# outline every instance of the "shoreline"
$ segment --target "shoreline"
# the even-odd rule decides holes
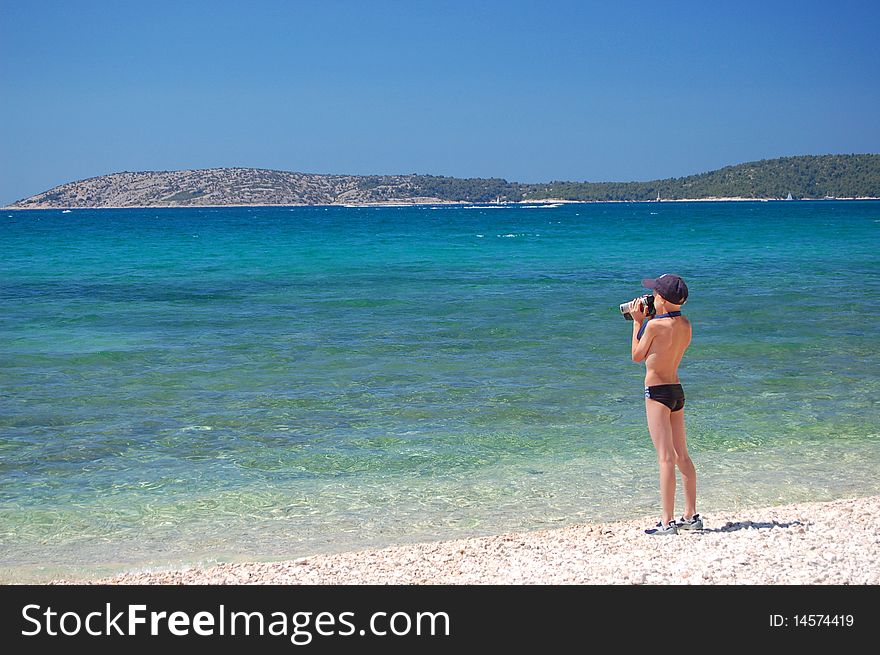
[[[408,202],[404,200],[376,203],[290,204],[232,204],[210,205],[155,205],[53,206],[19,207],[11,206],[1,207],[0,211],[37,211],[127,209],[207,209],[230,208],[297,208],[301,207],[324,208],[396,207],[449,206],[501,207],[558,204],[653,204],[703,202],[824,202],[847,201],[879,201],[879,197],[803,198],[789,201],[781,198],[710,197],[704,198],[645,200],[584,200],[546,199],[498,203],[487,202],[483,203],[441,200],[428,202],[421,199],[417,202]]]
[[[232,563],[165,570],[134,570],[95,580],[55,580],[47,584],[174,584],[347,584],[435,584],[880,584],[880,495],[718,512],[705,518],[704,531],[657,537],[645,535],[643,531],[657,520],[655,516],[611,522],[573,525],[559,528],[411,544],[312,556],[285,561]]]

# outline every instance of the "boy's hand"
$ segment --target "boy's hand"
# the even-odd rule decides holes
[[[631,314],[635,322],[642,322],[645,317],[645,309],[644,304],[640,298],[638,298],[631,301],[629,313]]]

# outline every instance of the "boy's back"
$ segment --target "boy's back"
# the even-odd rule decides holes
[[[683,356],[691,341],[692,329],[690,321],[684,316],[649,320],[643,338],[650,339],[645,360],[646,367],[645,386],[653,385],[679,383],[678,368]]]

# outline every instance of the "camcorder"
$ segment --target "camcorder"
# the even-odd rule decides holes
[[[641,306],[645,308],[645,314],[648,319],[656,315],[656,310],[654,306],[654,298],[653,294],[646,294],[646,295],[638,297],[632,301],[620,304],[619,309],[621,313],[626,320],[633,320],[633,316],[630,312],[630,307],[632,302],[637,301],[641,303]]]

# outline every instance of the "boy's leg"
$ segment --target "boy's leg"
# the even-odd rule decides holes
[[[683,409],[679,411],[670,413],[670,419],[672,430],[673,445],[676,453],[676,462],[681,473],[683,482],[685,501],[684,517],[690,519],[696,512],[696,475],[695,468],[687,449],[684,413]]]
[[[658,401],[646,398],[646,412],[649,431],[656,450],[660,472],[660,485],[662,508],[662,521],[664,526],[673,519],[674,507],[674,499],[676,487],[675,468],[676,455],[673,443],[673,434],[670,419],[670,409]]]

